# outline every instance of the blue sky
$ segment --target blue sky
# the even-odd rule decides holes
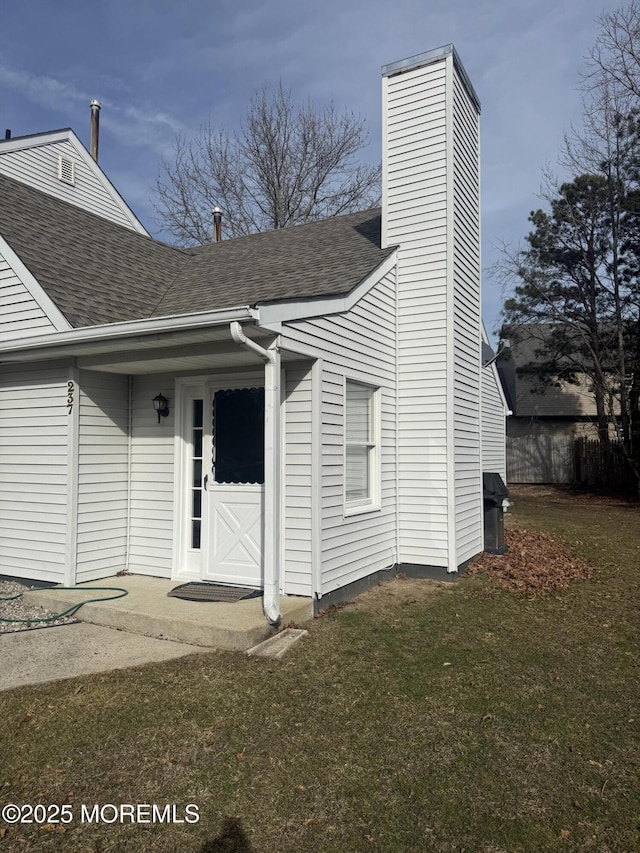
[[[529,210],[540,205],[538,195],[543,167],[555,169],[564,131],[580,121],[579,72],[598,31],[597,17],[620,4],[604,0],[538,0],[536,4],[519,0],[452,0],[436,3],[419,0],[260,0],[29,0],[4,0],[2,11],[3,48],[0,57],[0,133],[9,127],[15,136],[71,126],[88,146],[90,99],[101,100],[100,164],[152,234],[162,238],[151,199],[161,155],[170,155],[175,133],[191,134],[208,118],[232,131],[255,89],[280,81],[300,99],[309,96],[320,105],[331,100],[366,117],[372,141],[364,156],[372,163],[380,159],[380,66],[453,41],[482,104],[481,131],[482,171],[483,307],[487,328],[495,329],[504,295],[489,271],[503,241],[515,244],[527,234]]]

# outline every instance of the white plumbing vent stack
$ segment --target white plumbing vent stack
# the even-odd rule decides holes
[[[215,207],[212,212],[214,229],[214,242],[222,242],[222,211],[220,207]]]
[[[451,572],[482,549],[482,495],[480,423],[480,265],[479,102],[452,44],[383,67],[383,246],[399,245],[398,276],[399,361],[402,367],[399,384],[399,477],[398,481],[400,562],[444,567]]]
[[[91,101],[90,107],[91,111],[90,128],[90,153],[95,162],[98,163],[99,135],[99,117],[101,106],[100,102],[95,99]]]

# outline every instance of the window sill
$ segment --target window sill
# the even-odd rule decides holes
[[[381,504],[371,502],[366,504],[354,505],[346,505],[343,512],[344,518],[348,517],[381,511]]]

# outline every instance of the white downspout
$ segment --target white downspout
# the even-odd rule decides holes
[[[234,321],[230,323],[230,331],[233,341],[258,355],[265,363],[265,445],[264,548],[264,576],[263,607],[264,613],[270,624],[276,626],[281,622],[280,603],[280,407],[280,356],[276,340],[267,350],[246,337],[239,322]]]

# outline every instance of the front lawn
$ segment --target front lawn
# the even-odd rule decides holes
[[[640,510],[638,505],[606,499],[578,498],[558,490],[517,490],[508,525],[555,532],[577,553],[594,563],[591,578],[573,582],[566,591],[536,596],[512,594],[480,574],[446,586],[400,579],[315,622],[306,638],[281,661],[266,661],[229,653],[212,653],[140,668],[0,694],[0,803],[71,804],[73,823],[15,826],[0,822],[0,853],[4,850],[99,851],[234,851],[316,853],[363,851],[451,851],[473,853],[584,851],[637,853],[640,849],[640,642]],[[176,804],[175,818],[182,819],[186,804],[198,805],[199,823],[80,823],[82,804]]]

